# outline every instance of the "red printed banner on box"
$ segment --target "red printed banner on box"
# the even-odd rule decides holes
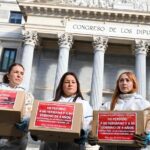
[[[50,102],[51,103],[43,102],[39,102],[37,113],[35,120],[35,126],[42,127],[50,128],[67,129],[72,129],[73,118],[74,110],[74,105],[72,104],[66,104],[68,105],[63,104]]]
[[[12,91],[8,91],[0,90],[0,108],[9,109],[13,109],[13,105],[14,106],[17,93],[18,92]]]
[[[123,140],[126,141],[132,141],[134,139],[133,134],[135,133],[136,129],[136,113],[134,112],[126,113],[128,112],[120,112],[122,113],[117,112],[113,113],[101,112],[98,115],[99,122],[98,123],[98,139],[101,140],[121,141]]]

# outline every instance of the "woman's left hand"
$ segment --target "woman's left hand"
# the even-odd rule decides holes
[[[16,128],[22,131],[23,132],[27,132],[28,131],[29,119],[30,118],[23,118],[20,122],[15,124]]]
[[[148,145],[150,144],[150,133],[144,133],[142,134],[138,135],[140,134],[135,134],[134,136],[136,144],[140,147],[144,147],[144,148]]]
[[[98,144],[98,137],[95,137],[92,133],[92,131],[90,131],[88,135],[88,143],[93,146]]]
[[[74,142],[80,145],[84,145],[86,140],[87,140],[87,136],[86,132],[82,129],[81,128],[80,134],[80,138],[79,139],[75,139]]]

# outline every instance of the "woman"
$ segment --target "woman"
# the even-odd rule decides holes
[[[146,100],[140,95],[136,93],[138,89],[137,80],[135,74],[131,72],[123,72],[119,77],[117,81],[116,87],[112,98],[112,101],[106,103],[101,106],[100,110],[112,110],[110,111],[117,110],[142,110],[147,108],[150,107],[150,102]]]
[[[113,95],[112,100],[111,102],[107,102],[102,105],[100,109],[101,110],[109,110],[114,111],[118,110],[122,111],[122,110],[126,111],[127,110],[134,111],[139,110],[143,110],[149,107],[150,107],[150,102],[146,100],[140,95],[136,93],[138,88],[137,83],[136,77],[135,77],[134,73],[130,72],[123,72],[119,77],[117,81],[115,90]],[[141,148],[130,147],[115,145],[116,146],[110,145],[111,146],[104,145],[106,146],[102,146],[104,150],[118,150],[116,149],[123,150],[137,150]],[[96,139],[92,138],[89,137],[89,143],[93,144],[94,141],[96,145]],[[141,143],[143,141],[137,141],[137,144],[144,147],[145,145],[144,146],[145,142]],[[139,137],[141,136],[137,136],[137,138]]]
[[[25,91],[23,87],[20,86],[21,82],[22,84],[24,73],[24,68],[21,64],[17,63],[15,63],[11,65],[8,70],[8,74],[7,72],[3,77],[3,83],[0,84],[0,89],[5,90],[12,90],[21,91]],[[26,149],[27,141],[27,135],[25,134],[26,135],[19,139],[14,137],[10,138],[5,138],[1,137],[0,140],[0,150],[24,150]],[[26,91],[25,100],[25,104],[24,109],[23,113],[24,112],[22,120],[20,123],[16,123],[16,127],[23,132],[26,132],[27,134],[27,129],[28,121],[30,116],[31,108],[32,110],[33,97],[31,93],[27,93]]]
[[[58,86],[54,100],[55,101],[70,103],[71,102],[81,103],[83,107],[83,114],[84,118],[83,119],[83,123],[81,133],[81,137],[80,139],[76,139],[74,143],[64,143],[62,142],[58,143],[46,142],[42,144],[41,145],[41,150],[82,150],[85,148],[84,144],[86,140],[86,136],[88,132],[89,132],[91,128],[90,124],[92,120],[92,114],[93,112],[91,107],[88,102],[84,100],[80,90],[80,85],[78,80],[75,74],[71,72],[66,72],[62,77]]]

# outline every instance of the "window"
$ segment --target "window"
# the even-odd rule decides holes
[[[22,20],[22,16],[21,12],[16,12],[12,11],[11,10],[10,15],[9,23],[21,24]]]
[[[1,63],[0,68],[0,70],[6,72],[4,71],[8,71],[7,70],[11,64],[15,62],[16,54],[16,49],[14,49],[4,48],[2,55]]]

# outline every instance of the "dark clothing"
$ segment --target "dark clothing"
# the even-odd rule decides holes
[[[40,145],[40,150],[42,149],[43,150],[85,150],[84,144],[83,146],[75,143],[70,143],[66,142],[68,143],[56,142],[57,143],[51,142],[42,142],[41,147]]]
[[[104,146],[100,146],[103,147],[103,150],[139,150],[142,148],[130,146],[122,146],[116,145],[118,146],[114,145],[108,145]]]

